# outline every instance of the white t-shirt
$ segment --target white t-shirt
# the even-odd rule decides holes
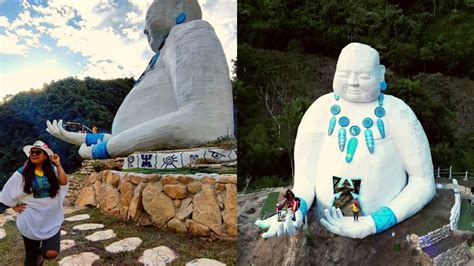
[[[63,203],[69,189],[69,183],[65,185],[60,185],[58,193],[55,198],[48,197],[36,198],[34,197],[34,193],[29,194],[23,193],[23,185],[24,179],[19,169],[8,180],[0,194],[0,202],[12,207],[20,203],[28,204],[22,213],[18,213],[16,221],[17,227],[21,234],[26,237],[33,240],[43,240],[48,239],[55,235],[59,230],[64,219],[64,214]],[[54,169],[57,177],[58,176],[56,168]]]

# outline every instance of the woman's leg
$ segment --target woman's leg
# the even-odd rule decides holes
[[[42,241],[41,251],[41,255],[46,259],[54,259],[58,256],[60,249],[60,229],[54,236],[48,239]]]
[[[25,249],[25,254],[24,265],[27,266],[36,266],[39,253],[40,241],[34,240],[32,240],[23,236],[23,240]]]

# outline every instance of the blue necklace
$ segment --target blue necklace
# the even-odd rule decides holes
[[[341,111],[341,107],[336,103],[331,106],[330,111],[333,116],[331,118],[329,122],[328,135],[332,135],[336,125],[336,120],[341,128],[338,130],[338,143],[340,151],[343,152],[346,146],[346,129],[350,124],[350,119],[346,116],[342,116],[337,120],[337,116]],[[352,137],[349,140],[347,144],[346,155],[345,159],[348,164],[352,161],[357,148],[358,142],[357,136],[361,133],[361,129],[358,125],[353,125],[349,128],[349,132]],[[368,151],[372,154],[375,148],[375,144],[372,131],[371,129],[374,123],[373,118],[367,117],[362,120],[362,124],[365,129],[364,133],[365,141]],[[385,114],[385,109],[383,108],[384,94],[380,93],[378,100],[378,106],[374,109],[374,113],[377,118],[376,124],[379,132],[382,138],[385,138],[385,130],[382,118]],[[335,94],[334,95],[336,102],[341,98]]]

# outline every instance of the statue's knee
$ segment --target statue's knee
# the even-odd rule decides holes
[[[58,251],[53,250],[50,250],[46,251],[44,255],[43,254],[44,258],[49,259],[55,259],[58,255]]]

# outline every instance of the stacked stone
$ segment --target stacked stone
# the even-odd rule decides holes
[[[419,243],[421,248],[425,248],[437,243],[443,239],[447,238],[451,234],[451,230],[449,225],[446,225],[436,230],[430,232],[426,235],[423,236],[419,238]]]
[[[152,225],[170,231],[207,237],[214,236],[221,238],[235,238],[237,234],[237,175],[204,174],[186,175],[170,175],[129,173],[107,170],[99,173],[92,173],[86,183],[85,187],[80,191],[75,204],[81,206],[96,206],[109,215],[120,217],[126,220],[130,220],[140,225]]]
[[[453,248],[449,249],[445,252],[437,256],[433,259],[434,265],[463,265],[469,260],[471,255],[469,247],[467,243],[463,241],[463,243]]]
[[[83,160],[81,168],[79,172],[80,174],[89,175],[94,172],[96,172],[96,171],[95,167],[99,167],[103,170],[121,170],[123,166],[124,158],[113,158],[115,159],[99,160]]]

